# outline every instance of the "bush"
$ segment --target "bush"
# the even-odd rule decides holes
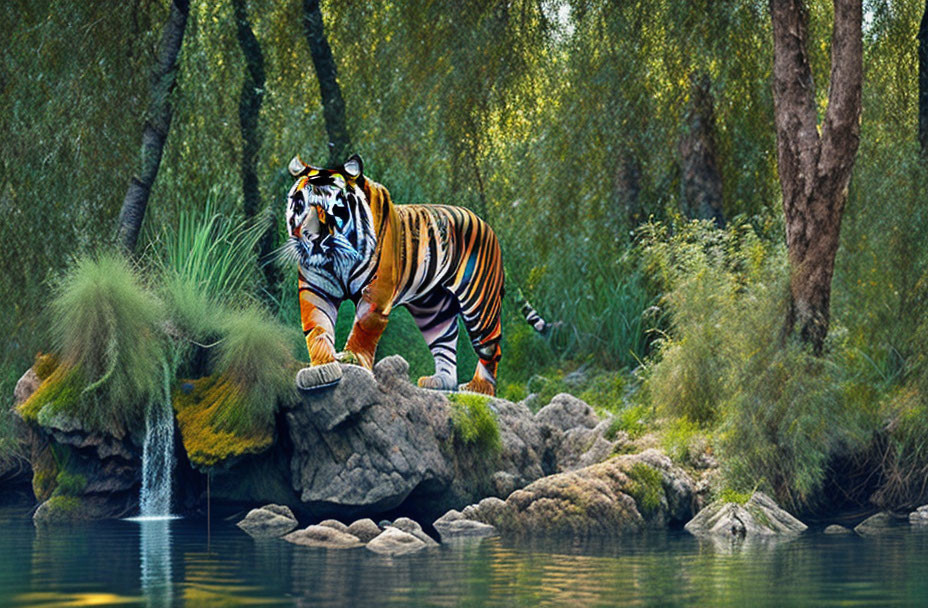
[[[706,223],[694,222],[682,225],[672,235],[666,226],[652,225],[645,229],[645,259],[668,289],[663,300],[670,313],[670,327],[646,373],[645,394],[660,415],[668,418],[663,441],[675,451],[689,451],[683,440],[699,426],[712,430],[720,454],[726,484],[734,490],[745,491],[760,487],[774,495],[780,503],[795,509],[809,507],[825,476],[831,458],[864,445],[876,423],[867,416],[875,408],[854,397],[855,374],[849,367],[849,353],[845,339],[847,332],[834,322],[824,358],[813,357],[799,344],[780,342],[788,273],[783,246],[765,242],[749,224],[735,221],[727,230],[719,230]]]
[[[640,512],[643,516],[647,517],[653,514],[659,509],[664,496],[663,485],[663,477],[661,472],[642,462],[637,462],[632,465],[627,474],[631,482],[628,487],[628,494],[634,498]]]
[[[453,433],[455,439],[466,445],[490,452],[498,452],[501,448],[500,434],[496,417],[490,406],[490,398],[482,395],[465,393],[454,393],[448,396],[451,402]]]
[[[162,319],[162,305],[142,285],[137,274],[125,259],[113,254],[80,258],[67,273],[51,304],[52,324],[61,363],[32,397],[20,406],[24,416],[31,419],[60,412],[78,418],[90,429],[116,433],[139,428],[144,420],[144,405],[152,399],[162,398],[165,351],[159,325]]]

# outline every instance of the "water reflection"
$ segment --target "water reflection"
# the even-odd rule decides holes
[[[928,579],[922,571],[928,555],[928,534],[905,528],[879,538],[832,537],[813,531],[787,543],[718,544],[675,533],[575,544],[559,541],[516,543],[492,538],[476,544],[448,546],[390,560],[362,549],[343,551],[300,547],[278,540],[254,540],[227,522],[214,523],[210,544],[203,520],[112,522],[70,527],[34,528],[27,511],[10,518],[0,512],[0,606],[51,606],[103,604],[215,606],[289,604],[312,606],[363,606],[668,605],[689,604],[713,606],[919,604],[928,596]]]
[[[145,519],[137,521],[140,532],[140,579],[141,587],[147,606],[158,607],[172,605],[173,589],[171,543],[171,519]]]

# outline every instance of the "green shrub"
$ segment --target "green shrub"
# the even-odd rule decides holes
[[[489,397],[482,395],[466,393],[454,393],[448,396],[451,403],[453,432],[455,439],[466,445],[474,446],[479,449],[491,452],[497,452],[502,448],[499,429],[495,413],[491,410]]]
[[[635,439],[645,434],[648,430],[653,417],[652,409],[648,406],[644,404],[638,404],[627,407],[616,413],[605,434],[608,439],[613,440],[619,432],[624,432],[628,434],[629,438]]]
[[[753,495],[753,491],[745,492],[739,492],[727,487],[722,489],[718,496],[718,499],[725,503],[744,504],[748,502]]]
[[[701,433],[698,425],[686,418],[670,419],[661,431],[661,446],[674,462],[688,464],[690,460],[698,456],[707,446],[705,438]]]
[[[162,398],[164,345],[159,326],[162,319],[162,306],[142,285],[138,276],[125,259],[113,254],[80,258],[66,274],[51,304],[52,324],[61,363],[36,394],[21,407],[28,417],[36,418],[44,407],[46,416],[59,412],[79,418],[91,429],[120,433],[125,429],[139,428],[144,419],[144,405],[151,399]]]

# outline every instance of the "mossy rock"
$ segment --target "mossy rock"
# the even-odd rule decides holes
[[[661,502],[664,497],[663,476],[660,471],[642,462],[635,462],[626,473],[631,482],[625,491],[635,499],[639,512],[647,518],[657,512],[661,507]]]
[[[76,367],[68,365],[58,365],[44,378],[42,383],[39,387],[28,399],[18,406],[18,411],[24,420],[32,424],[40,424],[39,415],[47,408],[51,411],[67,411],[73,407],[80,398],[83,387],[83,383],[81,375]],[[48,372],[48,366],[45,366],[44,372]],[[42,375],[36,372],[41,379]]]
[[[237,408],[247,408],[246,398],[247,392],[233,382],[221,377],[210,376],[195,380],[182,380],[173,395],[173,404],[184,447],[192,464],[199,468],[213,467],[243,455],[261,453],[270,447],[274,440],[274,429],[272,424],[260,424],[243,432],[237,429],[223,429],[220,422],[226,413]]]
[[[72,496],[59,495],[53,496],[41,504],[34,514],[34,520],[38,522],[50,524],[64,523],[68,523],[86,520],[87,516],[84,502],[81,498]]]

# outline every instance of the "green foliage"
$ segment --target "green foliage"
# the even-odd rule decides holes
[[[635,439],[646,433],[649,429],[649,425],[653,418],[653,410],[647,404],[631,405],[617,412],[605,434],[608,439],[613,440],[619,432],[624,432],[628,434],[629,438]]]
[[[490,398],[483,395],[467,393],[453,393],[448,397],[451,403],[453,432],[455,439],[466,445],[472,446],[485,452],[496,453],[501,449],[501,442],[499,429],[495,414],[490,405]]]
[[[717,230],[709,222],[690,222],[680,225],[673,234],[666,225],[652,224],[644,228],[644,256],[649,268],[668,288],[662,301],[671,314],[670,331],[659,343],[659,362],[650,367],[646,388],[661,415],[681,416],[698,423],[717,422],[720,403],[730,395],[732,374],[741,363],[754,356],[766,340],[773,338],[782,318],[781,308],[786,289],[785,248],[761,240],[749,223],[734,223],[725,231]]]
[[[627,489],[627,493],[634,498],[640,513],[646,517],[653,515],[660,507],[664,495],[663,486],[663,478],[661,472],[642,462],[635,462],[626,473],[631,481]]]
[[[669,421],[661,431],[661,446],[674,462],[687,464],[705,450],[707,443],[697,424],[685,418],[674,418]]]
[[[159,327],[162,316],[162,305],[142,285],[136,273],[124,259],[111,253],[80,258],[65,275],[51,305],[52,323],[62,363],[60,367],[62,383],[59,390],[48,389],[56,397],[46,402],[49,407],[48,415],[60,412],[76,417],[93,429],[119,432],[124,429],[138,428],[144,418],[144,403],[153,398],[160,398],[164,344]],[[41,401],[40,391],[22,407],[27,410]]]

